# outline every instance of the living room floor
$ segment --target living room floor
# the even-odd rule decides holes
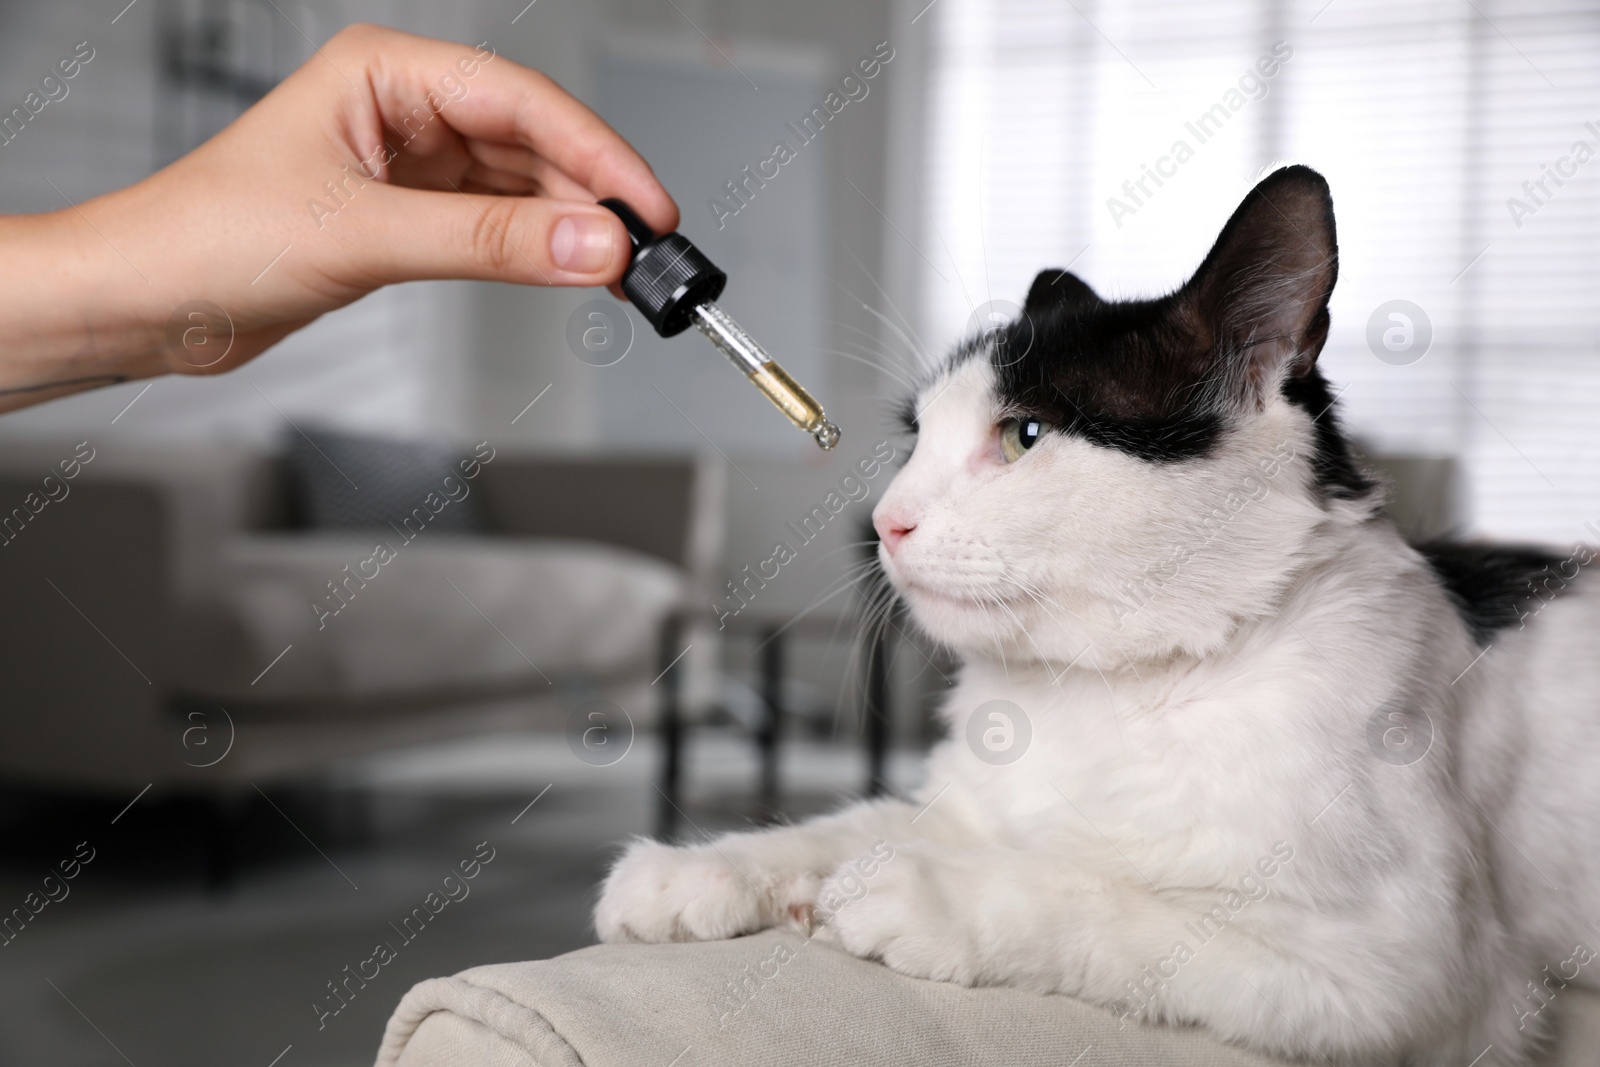
[[[226,1063],[252,1067],[364,1067],[372,1062],[389,1012],[412,983],[481,964],[553,956],[593,943],[588,910],[615,843],[649,830],[654,814],[656,753],[646,739],[613,767],[590,767],[573,758],[563,738],[521,735],[482,738],[352,763],[310,798],[285,795],[253,808],[240,831],[242,864],[231,889],[218,893],[205,888],[202,817],[179,803],[144,799],[119,815],[118,804],[36,800],[0,807],[9,856],[0,872],[0,910],[9,914],[82,839],[96,850],[63,898],[44,907],[0,953],[0,1062],[185,1067]],[[757,770],[751,744],[738,736],[707,734],[689,748],[685,838],[747,824]],[[785,815],[796,816],[827,808],[859,789],[865,770],[859,749],[795,740],[786,744],[782,763]],[[479,849],[494,859],[410,941],[397,926]],[[341,1011],[328,988],[367,961],[381,940],[397,950],[364,987],[350,981]],[[908,753],[891,761],[890,781],[909,789],[917,761]]]

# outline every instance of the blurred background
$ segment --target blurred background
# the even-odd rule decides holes
[[[905,446],[890,415],[920,365],[1017,306],[1038,269],[1069,266],[1105,295],[1154,295],[1184,280],[1251,183],[1278,161],[1314,165],[1334,186],[1343,264],[1323,363],[1365,452],[1394,482],[1396,516],[1412,531],[1568,543],[1599,538],[1600,301],[1600,5],[1499,0],[1238,0],[1234,2],[929,0],[549,0],[423,4],[398,0],[58,0],[0,4],[0,212],[51,211],[141,179],[216,133],[348,22],[369,21],[490,48],[551,74],[635,142],[680,203],[683,231],[731,275],[722,303],[824,402],[846,437],[823,455],[691,335],[664,342],[608,295],[459,282],[397,286],[330,315],[229,376],[132,383],[0,417],[0,1063],[370,1063],[389,1010],[411,982],[478,964],[544,956],[587,945],[593,889],[617,843],[633,834],[699,835],[818,810],[865,791],[910,789],[953,665],[899,619],[873,612],[868,514]],[[419,934],[401,925],[461,860],[488,855],[468,898],[444,906]],[[385,939],[400,948],[375,979],[348,979]],[[781,142],[791,151],[774,178],[749,179]],[[71,56],[77,73],[40,87]]]

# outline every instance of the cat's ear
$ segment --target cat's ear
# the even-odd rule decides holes
[[[1283,372],[1296,376],[1309,373],[1328,336],[1328,303],[1337,275],[1337,248],[1332,200],[1327,182],[1319,173],[1304,166],[1289,166],[1266,177],[1244,198],[1193,278],[1179,292],[1180,305],[1212,352],[1223,360],[1222,373],[1235,398],[1261,400],[1264,390]]]
[[[1088,284],[1066,270],[1052,268],[1040,272],[1031,285],[1024,304],[1024,311],[1031,316],[1051,309],[1069,310],[1089,306],[1099,302],[1099,298]]]

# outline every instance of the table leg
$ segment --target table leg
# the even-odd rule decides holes
[[[760,795],[765,817],[772,817],[777,812],[779,787],[779,747],[781,739],[783,660],[783,636],[775,629],[766,632],[762,654],[761,679],[761,694],[764,706],[764,718],[758,734],[758,743],[761,767]]]
[[[868,779],[866,789],[868,796],[878,797],[887,791],[886,764],[890,735],[889,724],[890,683],[888,657],[890,648],[886,625],[877,631],[868,648],[868,670],[866,702],[866,725],[868,756]]]
[[[676,830],[681,798],[683,727],[681,709],[681,662],[673,662],[680,652],[679,643],[683,630],[681,620],[673,616],[663,624],[660,651],[661,675],[655,684],[661,689],[658,728],[661,745],[661,763],[656,830],[656,838],[665,841],[671,840]]]

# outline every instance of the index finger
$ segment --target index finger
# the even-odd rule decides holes
[[[391,31],[381,31],[385,39],[369,53],[368,67],[377,105],[392,129],[421,105],[466,137],[523,145],[545,158],[599,199],[615,196],[627,202],[658,232],[672,232],[680,222],[677,206],[643,158],[615,130],[546,75],[506,59],[485,44],[474,48]]]

